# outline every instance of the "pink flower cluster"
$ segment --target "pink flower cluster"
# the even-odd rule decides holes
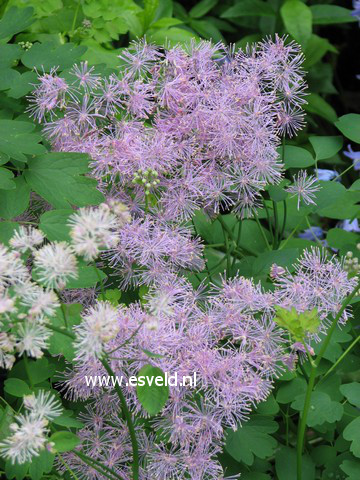
[[[265,291],[260,285],[243,277],[236,277],[207,293],[200,290],[194,291],[188,281],[174,275],[160,276],[147,295],[143,306],[136,304],[118,308],[116,334],[107,344],[106,350],[111,353],[111,366],[116,375],[128,378],[150,363],[167,372],[178,372],[178,376],[191,375],[196,371],[200,384],[195,392],[187,386],[170,386],[170,397],[159,416],[148,420],[132,386],[122,387],[128,404],[138,419],[138,436],[142,461],[141,479],[178,480],[183,478],[217,480],[224,478],[224,471],[215,456],[221,451],[226,428],[236,429],[247,417],[252,407],[267,398],[272,388],[273,381],[289,358],[287,353],[288,337],[273,321],[277,304],[288,309],[295,307],[299,313],[317,306],[324,330],[327,318],[336,316],[341,301],[354,289],[355,281],[348,278],[340,263],[334,259],[326,259],[319,250],[314,249],[299,260],[294,275],[282,269],[273,291]],[[128,465],[131,449],[125,426],[119,427],[118,413],[119,405],[116,395],[112,391],[86,385],[85,376],[94,376],[106,374],[99,359],[78,353],[77,361],[66,382],[67,395],[72,399],[90,400],[87,424],[80,434],[84,440],[82,447],[87,454],[114,470],[124,479],[131,478]],[[97,471],[92,471],[73,454],[69,452],[65,459],[81,478],[99,478]],[[144,423],[157,433],[145,434]],[[118,434],[118,428],[125,434]]]
[[[130,223],[123,226],[119,233],[119,242],[115,248],[106,254],[109,260],[114,274],[121,279],[120,288],[145,284],[150,285],[158,279],[171,273],[178,273],[185,269],[200,271],[204,269],[204,262],[202,258],[203,247],[197,239],[193,239],[188,228],[177,226],[172,226],[147,216],[144,220],[136,219]]]
[[[126,191],[135,207],[142,209],[146,205],[164,219],[178,222],[189,219],[196,209],[203,208],[210,214],[217,214],[221,206],[231,207],[242,215],[251,214],[265,185],[276,183],[281,179],[281,166],[277,150],[282,134],[293,135],[303,124],[304,74],[301,68],[303,57],[297,45],[277,36],[274,41],[270,39],[238,52],[219,43],[214,45],[209,42],[194,43],[187,49],[177,46],[170,49],[158,48],[143,41],[133,44],[121,54],[122,70],[103,78],[85,63],[73,67],[69,74],[58,76],[56,69],[39,76],[39,81],[30,100],[30,114],[44,124],[44,131],[55,150],[87,152],[92,158],[93,174],[105,185],[112,184],[118,192]]]

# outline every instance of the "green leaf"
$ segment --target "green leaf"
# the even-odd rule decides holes
[[[71,279],[67,282],[66,287],[68,289],[89,288],[95,286],[99,281],[99,276],[103,281],[106,277],[106,274],[102,270],[98,269],[91,265],[89,266],[80,260],[78,263],[78,278],[74,279]]]
[[[258,226],[255,221],[249,220],[244,220],[242,226],[241,238],[240,243],[240,247],[248,250],[252,252],[260,253],[266,250],[266,245],[264,240],[260,234],[259,235],[259,230]]]
[[[170,46],[174,46],[178,43],[184,43],[186,44],[192,40],[196,40],[200,39],[192,32],[181,28],[173,27],[168,29],[160,29],[153,32],[155,33],[149,33],[150,40],[158,45],[163,45],[168,41]]]
[[[72,362],[75,355],[73,344],[70,338],[67,336],[57,332],[54,332],[50,338],[49,345],[48,349],[50,354],[55,355],[63,355],[67,361]],[[81,316],[80,316],[83,306],[78,304],[65,305],[67,322],[70,329],[81,322]],[[51,324],[58,328],[64,328],[64,321],[63,314],[59,308],[56,313],[56,317],[51,317]]]
[[[343,138],[340,136],[313,136],[308,138],[315,152],[316,158],[317,160],[321,160],[326,159],[332,157],[342,148],[343,144]]]
[[[141,349],[148,357],[153,358],[164,358],[164,355],[157,354],[150,351],[146,349]]]
[[[350,441],[351,443],[350,450],[356,457],[360,457],[360,417],[358,417],[350,422],[345,429],[344,428],[343,435],[344,439]]]
[[[350,383],[341,385],[340,390],[342,394],[346,397],[351,404],[359,408],[360,408],[360,383],[354,382]]]
[[[19,9],[15,7],[11,7],[4,15],[0,21],[0,39],[11,37],[16,34],[24,30],[29,26],[35,21],[33,14],[34,11],[32,7],[28,7],[24,9]]]
[[[307,419],[307,426],[312,427],[323,424],[326,422],[334,423],[340,420],[343,414],[343,407],[338,401],[333,401],[327,393],[319,391],[313,391],[311,397],[311,401],[310,408]],[[305,397],[305,393],[295,398],[291,405],[292,408],[301,412],[303,411]]]
[[[344,248],[347,245],[353,245],[359,242],[360,238],[358,234],[352,232],[348,232],[342,229],[338,228],[333,228],[328,231],[326,239],[329,246],[333,248],[340,249]]]
[[[107,289],[105,292],[105,296],[102,295],[102,294],[98,297],[102,299],[102,300],[106,300],[113,304],[115,306],[117,306],[121,297],[121,293],[123,293],[118,289]]]
[[[80,438],[74,434],[68,431],[59,431],[52,434],[49,441],[54,443],[54,449],[60,453],[69,451],[73,449],[82,442],[81,441]]]
[[[303,168],[311,166],[315,164],[315,160],[309,151],[303,148],[298,147],[289,145],[286,145],[284,150],[284,163],[286,169],[293,168]]]
[[[10,239],[13,235],[15,230],[19,228],[19,223],[7,221],[9,222],[2,221],[1,223],[0,234],[0,242],[6,244],[7,244]]]
[[[321,445],[317,447],[316,447],[311,450],[311,456],[313,460],[317,466],[325,465],[330,462],[334,460],[336,457],[336,449],[328,445]]]
[[[266,401],[259,403],[256,410],[256,413],[262,415],[276,415],[279,411],[279,406],[274,397],[273,394],[270,394]]]
[[[75,212],[69,209],[61,209],[59,210],[52,210],[48,211],[41,215],[40,220],[39,227],[44,233],[50,241],[70,241],[70,234],[69,236],[70,229],[68,225],[67,225],[69,217]]]
[[[273,201],[277,202],[281,202],[287,198],[289,193],[285,191],[281,186],[277,185],[269,185],[267,189],[270,197]]]
[[[28,93],[34,88],[33,85],[37,83],[37,74],[33,71],[27,71],[23,73],[16,76],[11,84],[9,89],[6,93],[8,97],[16,98],[16,99],[20,98],[24,96]]]
[[[21,74],[17,71],[13,69],[8,68],[4,68],[0,70],[0,90],[2,91],[10,89],[12,84],[13,84],[20,75]]]
[[[307,43],[305,51],[305,60],[303,66],[306,70],[307,69],[319,62],[324,55],[329,51],[334,53],[338,53],[338,51],[327,39],[317,36],[319,35],[312,34],[310,38]]]
[[[331,206],[336,203],[338,203],[340,199],[344,196],[346,192],[346,188],[341,184],[339,182],[319,181],[321,188],[316,194],[316,199],[313,200],[316,202],[317,210]]]
[[[235,5],[226,10],[221,14],[221,18],[230,18],[248,16],[274,16],[275,12],[270,4],[267,2],[259,0],[238,0]]]
[[[79,153],[64,153],[52,152],[38,157],[32,160],[28,168],[24,173],[26,180],[33,190],[41,196],[56,208],[61,209],[67,209],[72,205],[82,206],[99,204],[103,201],[104,197],[96,188],[97,183],[95,179],[84,177],[84,174],[89,172],[89,168],[88,164],[89,160],[87,155]]]
[[[72,417],[73,413],[71,410],[65,410],[61,415],[57,417],[52,421],[54,424],[70,428],[81,428],[85,425],[83,423]]]
[[[5,409],[1,409],[0,412],[1,412],[0,419],[0,441],[1,441],[5,438],[10,435],[11,431],[10,426],[13,422],[14,418],[14,412],[10,406],[6,405]]]
[[[347,480],[358,480],[360,477],[360,461],[356,459],[352,459],[354,460],[344,460],[342,464],[340,466],[341,470],[342,470],[348,475]]]
[[[36,360],[28,360],[28,370],[31,380],[34,385],[41,383],[51,377],[55,373],[56,369],[54,365],[49,363],[47,359],[43,357],[43,358]]]
[[[87,48],[84,46],[78,46],[72,43],[59,44],[55,44],[51,42],[47,42],[43,43],[36,43],[27,51],[22,55],[22,63],[30,69],[36,68],[48,72],[55,66],[62,70],[69,68],[75,63],[80,60],[81,56],[85,53]]]
[[[19,45],[11,44],[6,44],[4,45],[0,45],[0,65],[1,69],[8,67],[9,68],[13,66],[15,61],[21,57],[22,51],[21,47]]]
[[[35,124],[27,122],[15,120],[0,120],[0,151],[19,161],[24,162],[28,161],[26,155],[34,155],[43,154],[46,150],[44,146],[39,144],[41,137],[38,133],[32,133],[35,127]]]
[[[340,117],[339,118],[335,125],[341,132],[344,136],[357,143],[360,143],[360,114],[356,114],[350,113],[352,114],[347,114]]]
[[[22,480],[26,477],[29,467],[29,462],[26,462],[22,464],[17,464],[19,463],[12,464],[11,460],[7,460],[5,464],[5,472],[6,476],[5,478],[9,480],[11,479]]]
[[[306,380],[302,377],[297,377],[282,385],[281,385],[277,392],[276,399],[278,403],[284,404],[292,402],[295,398],[305,392],[306,388]]]
[[[178,25],[183,23],[184,22],[176,18],[174,18],[168,17],[170,18],[164,17],[166,18],[161,18],[155,22],[154,21],[151,25],[151,29],[164,29],[169,28],[173,26]]]
[[[39,480],[43,479],[44,474],[51,472],[55,458],[55,455],[49,452],[49,451],[45,449],[40,451],[38,456],[34,456],[31,461],[29,471],[30,476],[32,480]]]
[[[313,25],[327,25],[341,23],[356,22],[357,20],[351,14],[351,10],[339,6],[333,5],[314,5],[310,7],[313,17]]]
[[[0,190],[0,218],[11,219],[21,214],[28,208],[30,197],[30,188],[22,176],[17,176],[19,177],[14,178],[15,189],[11,190]]]
[[[254,456],[258,457],[263,459],[273,454],[277,446],[277,441],[268,434],[274,433],[278,428],[278,424],[274,421],[264,417],[253,415],[250,419],[235,431],[228,429],[227,431],[225,449],[233,458],[239,462],[243,462],[247,465],[252,465],[254,461]]]
[[[202,17],[208,13],[218,2],[218,0],[202,0],[196,4],[189,12],[190,17],[194,18],[198,18]]]
[[[256,276],[264,273],[268,274],[272,265],[275,263],[280,266],[285,267],[289,267],[295,262],[299,255],[299,250],[295,248],[291,249],[288,249],[266,252],[259,254],[253,264],[253,275]]]
[[[191,28],[192,28],[200,35],[205,38],[213,40],[215,42],[223,40],[222,34],[221,33],[217,27],[210,22],[206,20],[191,20],[189,24]]]
[[[304,45],[307,43],[312,33],[312,14],[310,8],[301,1],[299,0],[287,0],[281,8],[280,11],[283,21],[287,30],[295,40]]]
[[[269,474],[258,472],[251,472],[247,473],[242,473],[241,476],[242,480],[271,480],[271,478]]]
[[[282,446],[282,448],[277,451],[275,457],[275,467],[278,480],[298,480],[296,472],[296,450],[289,447]],[[302,480],[315,480],[315,466],[311,459],[308,455],[303,455],[302,464]]]
[[[160,368],[149,365],[145,365],[139,372],[137,376],[137,384],[136,391],[138,400],[146,411],[152,416],[157,414],[161,411],[169,397],[169,387],[166,385],[159,386],[155,384],[156,377],[160,377],[164,380],[159,383],[165,383],[165,374]],[[140,377],[144,377],[144,385],[141,385],[141,381]],[[148,384],[151,383],[151,386]]]
[[[31,394],[31,391],[27,383],[24,382],[24,381],[17,378],[10,378],[6,380],[5,379],[5,383],[4,390],[9,394],[16,397],[22,397],[25,395]]]
[[[302,342],[308,333],[317,333],[320,323],[317,308],[300,313],[293,307],[289,310],[276,305],[276,316],[274,320],[279,326],[289,331],[295,341]]]
[[[0,190],[12,190],[16,189],[16,185],[13,179],[14,177],[14,173],[9,170],[5,168],[0,167]]]
[[[305,110],[310,113],[316,114],[332,123],[337,120],[337,116],[335,111],[331,105],[327,102],[319,95],[315,93],[311,93],[307,98],[307,104],[303,106]]]
[[[343,349],[340,343],[347,343],[352,340],[352,336],[348,332],[352,326],[348,323],[340,329],[336,329],[331,337],[327,350],[324,354],[324,358],[334,363],[339,357],[343,353]],[[315,353],[318,354],[321,348],[321,342],[314,342],[312,346],[313,346]],[[324,340],[324,335],[320,335],[320,339]]]

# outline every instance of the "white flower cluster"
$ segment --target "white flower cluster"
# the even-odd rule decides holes
[[[47,347],[51,332],[48,327],[50,318],[56,314],[56,310],[60,305],[57,292],[61,292],[70,280],[78,278],[78,266],[77,255],[81,256],[87,261],[94,260],[105,249],[113,248],[117,244],[119,228],[130,219],[127,207],[117,202],[113,202],[109,205],[103,204],[96,208],[83,208],[74,213],[69,220],[71,243],[63,242],[48,242],[44,244],[45,236],[41,231],[31,227],[20,227],[9,241],[10,248],[0,244],[0,325],[2,329],[0,336],[0,368],[11,368],[15,360],[15,353],[27,355],[34,358],[40,358]],[[94,333],[100,324],[95,322]],[[92,346],[97,352],[94,341]],[[26,266],[31,264],[31,270]],[[109,315],[110,321],[112,316],[110,311]]]
[[[77,254],[84,257],[84,259],[90,261],[95,259],[103,249],[109,249],[115,247],[119,240],[118,234],[120,228],[124,223],[128,223],[131,218],[126,207],[122,204],[112,202],[110,206],[104,203],[100,205],[96,210],[89,207],[84,207],[70,217],[69,224],[71,228],[70,233],[74,249]]]
[[[112,306],[110,302],[105,302],[99,301],[94,306],[89,308],[86,314],[82,317],[82,321],[80,325],[76,327],[76,338],[75,342],[76,360],[85,362],[93,357],[101,357],[104,351],[104,347],[106,343],[115,338],[119,330],[118,315],[118,309]]]
[[[10,459],[13,464],[16,462],[20,464],[31,461],[32,457],[39,455],[39,452],[45,448],[51,449],[52,445],[48,439],[49,430],[48,425],[50,421],[62,414],[62,406],[52,393],[41,390],[36,395],[32,394],[24,397],[24,406],[26,410],[25,414],[20,414],[16,415],[14,423],[10,424],[10,429],[12,433],[0,443],[0,455],[6,459]]]
[[[44,240],[44,235],[33,227],[27,228],[21,227],[10,240],[11,249],[0,244],[0,325],[3,330],[0,334],[0,367],[10,369],[15,361],[15,352],[21,355],[26,354],[35,358],[40,358],[43,354],[43,349],[47,347],[51,333],[45,326],[51,316],[55,314],[56,308],[60,305],[56,293],[48,288],[49,284],[45,280],[42,286],[33,281],[26,265],[26,255],[29,251],[33,258],[33,262],[35,266],[35,255],[47,247],[42,247],[37,251],[35,247],[40,245]],[[23,258],[20,253],[24,254]]]

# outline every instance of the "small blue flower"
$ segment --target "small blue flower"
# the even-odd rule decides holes
[[[360,22],[360,0],[353,0],[353,6],[354,10],[351,13],[351,15],[358,19]]]
[[[357,219],[351,220],[347,219],[339,223],[339,228],[341,228],[346,231],[350,232],[354,232],[358,233],[360,232],[360,228]]]
[[[353,151],[351,146],[349,144],[348,146],[348,151],[343,151],[343,154],[352,160],[354,165],[354,170],[360,170],[360,151]]]
[[[332,170],[328,169],[317,169],[318,177],[319,180],[325,181],[329,181],[335,178],[339,175],[337,171]]]
[[[299,238],[302,238],[308,240],[313,241],[317,239],[322,239],[324,236],[324,232],[322,228],[318,226],[311,226],[313,227],[307,229],[303,232],[298,235]]]

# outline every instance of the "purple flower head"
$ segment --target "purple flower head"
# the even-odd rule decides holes
[[[347,151],[343,151],[343,154],[352,160],[354,165],[354,170],[360,170],[360,151],[353,151],[351,145],[348,145],[348,149]]]
[[[330,181],[335,178],[339,175],[337,171],[326,169],[317,169],[317,174],[318,180],[325,181]],[[340,177],[339,180],[340,182]]]
[[[358,19],[360,23],[360,0],[353,0],[353,9],[354,9],[351,13],[351,15]]]
[[[353,232],[360,233],[360,229],[359,224],[357,219],[352,220],[346,219],[346,220],[341,221],[339,226],[344,230],[349,232]]]
[[[221,208],[232,208],[242,216],[251,215],[261,192],[269,184],[279,183],[283,174],[277,148],[284,133],[292,135],[303,125],[303,107],[306,86],[302,69],[303,56],[295,43],[276,36],[274,40],[267,40],[243,51],[204,41],[183,48],[179,46],[161,49],[144,41],[134,42],[120,54],[121,67],[118,72],[107,77],[100,76],[85,62],[72,68],[73,84],[69,85],[53,71],[40,77],[31,98],[30,114],[45,124],[44,131],[56,151],[82,151],[91,155],[93,174],[106,188],[115,189],[139,200],[141,210],[146,210],[168,221],[180,223],[189,219],[197,209],[204,208],[209,215],[216,215]],[[156,188],[134,182],[134,174],[139,170],[156,170],[159,182]]]
[[[293,184],[286,188],[286,191],[296,196],[298,200],[297,204],[297,208],[300,209],[300,202],[303,201],[306,205],[315,204],[314,197],[315,199],[315,193],[321,189],[321,188],[316,177],[307,174],[306,170],[301,170],[294,178]]]
[[[307,240],[316,241],[316,239],[323,239],[324,237],[324,230],[320,227],[316,226],[312,226],[312,227],[307,229],[303,232],[298,235],[299,238],[302,238]]]

